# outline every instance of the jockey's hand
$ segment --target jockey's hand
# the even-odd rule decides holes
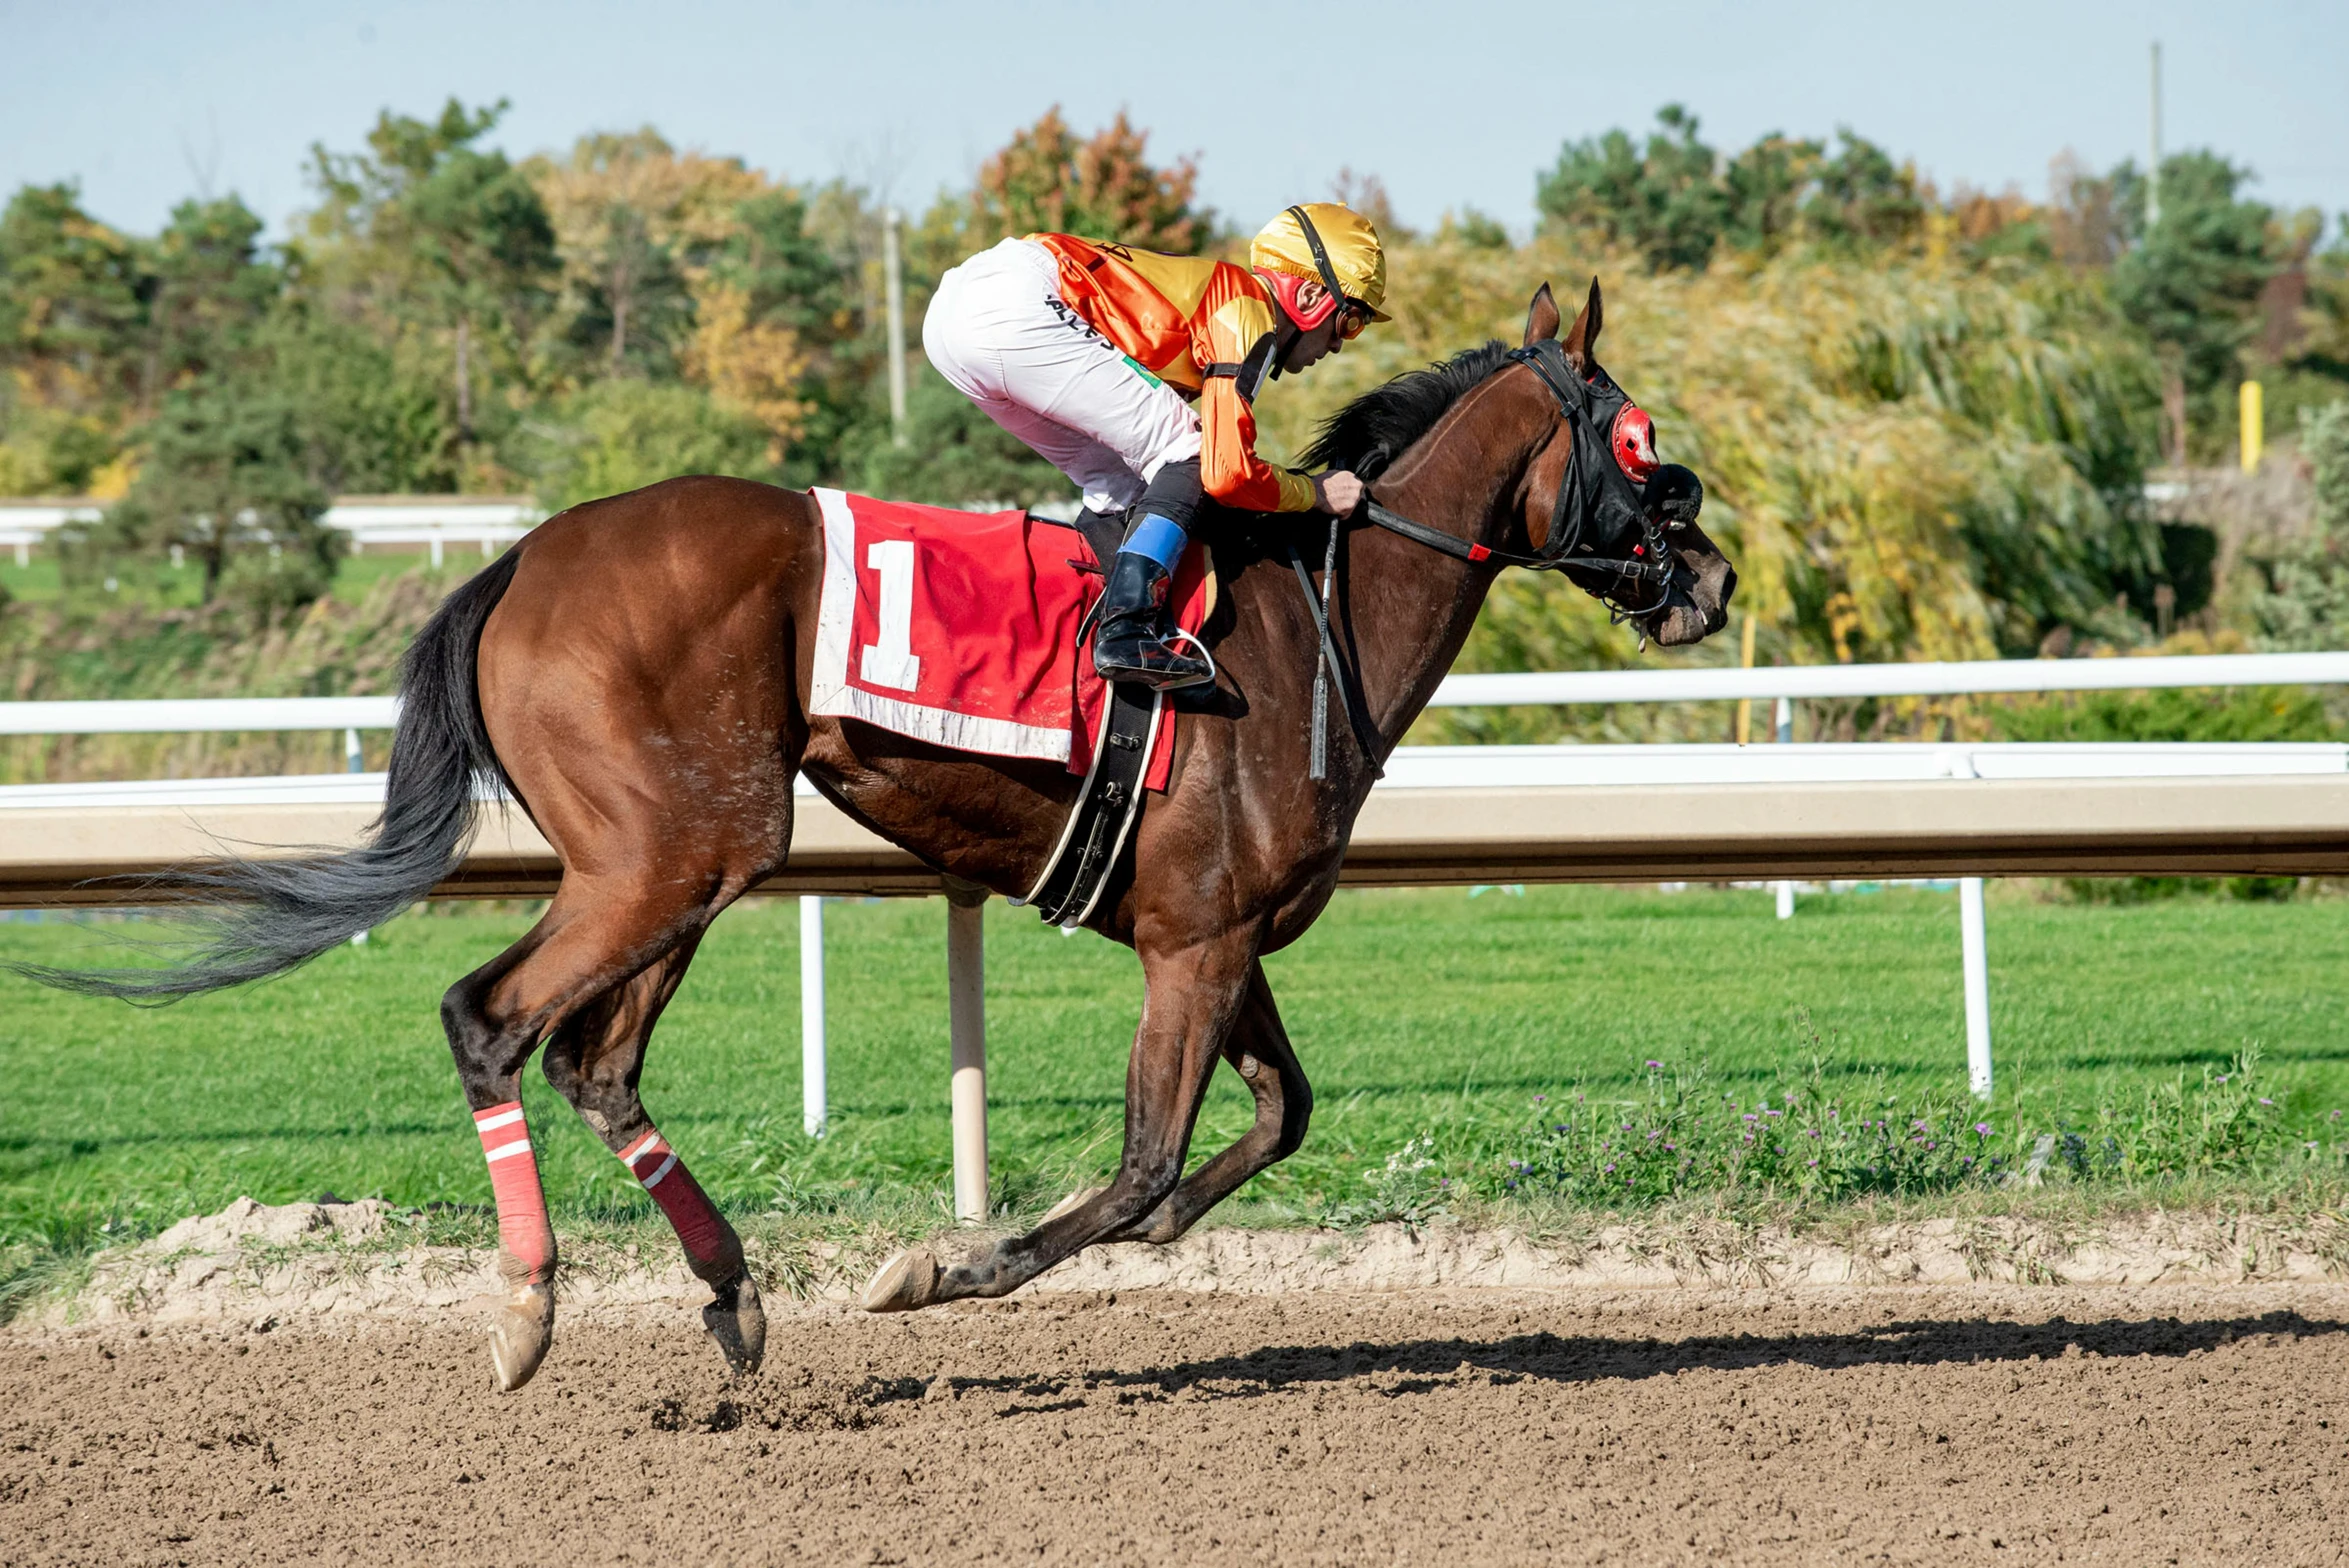
[[[1366,489],[1365,483],[1350,471],[1338,470],[1312,477],[1318,510],[1342,517],[1349,516],[1361,505]]]

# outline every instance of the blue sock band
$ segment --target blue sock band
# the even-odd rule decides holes
[[[1184,529],[1172,521],[1156,514],[1146,514],[1124,543],[1119,553],[1133,553],[1151,559],[1169,572],[1174,571],[1189,540]]]

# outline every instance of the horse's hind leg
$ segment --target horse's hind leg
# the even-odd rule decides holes
[[[491,1350],[499,1388],[511,1392],[530,1380],[552,1342],[556,1249],[520,1103],[518,1073],[538,1043],[576,1013],[655,962],[687,935],[697,935],[718,907],[714,885],[690,892],[675,882],[641,885],[571,873],[536,926],[504,954],[449,988],[441,1011],[459,1076],[484,1144],[498,1206],[501,1246],[499,1266],[511,1289],[493,1324]]]
[[[705,1326],[734,1372],[755,1373],[763,1356],[766,1326],[759,1294],[747,1271],[740,1240],[651,1121],[640,1096],[640,1077],[650,1033],[689,965],[701,936],[695,931],[643,971],[567,1021],[547,1043],[542,1065],[548,1079],[645,1188],[672,1223],[694,1273],[713,1289],[714,1300],[702,1310]]]
[[[1109,1239],[1164,1244],[1178,1239],[1205,1214],[1252,1177],[1295,1152],[1304,1139],[1312,1107],[1311,1091],[1281,1021],[1260,961],[1252,966],[1246,999],[1221,1052],[1224,1059],[1239,1073],[1255,1100],[1256,1118],[1247,1133],[1182,1181],[1158,1208]]]

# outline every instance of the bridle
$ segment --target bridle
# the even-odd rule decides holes
[[[1591,409],[1598,390],[1571,367],[1559,342],[1549,339],[1509,351],[1507,358],[1530,368],[1553,394],[1570,435],[1569,462],[1557,488],[1549,527],[1541,550],[1526,555],[1461,538],[1412,520],[1366,497],[1363,515],[1381,528],[1461,561],[1559,571],[1607,606],[1616,624],[1655,613],[1668,603],[1675,565],[1663,521],[1645,502],[1644,489],[1621,471]],[[1589,538],[1595,523],[1619,539],[1635,525],[1640,536],[1627,557],[1597,555]],[[1651,602],[1626,603],[1636,593]]]
[[[1592,403],[1604,398],[1613,404],[1608,427],[1634,406],[1604,375],[1587,380],[1573,368],[1559,342],[1547,339],[1508,352],[1507,359],[1527,366],[1553,394],[1570,437],[1568,464],[1556,490],[1548,532],[1539,552],[1524,555],[1451,534],[1410,519],[1365,496],[1361,514],[1382,529],[1460,561],[1559,571],[1607,607],[1615,624],[1655,614],[1668,606],[1675,567],[1661,508],[1648,501],[1670,468],[1653,466],[1645,483],[1635,482],[1617,459],[1610,435],[1601,435]],[[1293,540],[1286,551],[1314,621],[1317,643],[1308,778],[1326,778],[1326,707],[1329,676],[1336,671],[1344,715],[1375,776],[1379,775],[1379,737],[1370,726],[1354,674],[1342,657],[1332,630],[1331,599],[1339,568],[1338,543],[1344,520],[1332,516],[1319,590]],[[1596,555],[1588,539],[1595,526],[1604,531],[1601,543],[1620,539],[1636,529],[1637,539],[1626,556]],[[1627,603],[1626,594],[1648,589],[1648,603]]]

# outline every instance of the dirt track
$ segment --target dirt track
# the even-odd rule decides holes
[[[778,1311],[764,1377],[730,1389],[683,1305],[569,1320],[537,1381],[515,1397],[490,1394],[485,1352],[466,1314],[237,1329],[22,1331],[0,1336],[0,1557],[10,1562],[988,1562],[2075,1561],[2338,1562],[2349,1550],[2349,1286],[1457,1293],[1207,1299],[1146,1292],[998,1304],[880,1320],[829,1307]]]

